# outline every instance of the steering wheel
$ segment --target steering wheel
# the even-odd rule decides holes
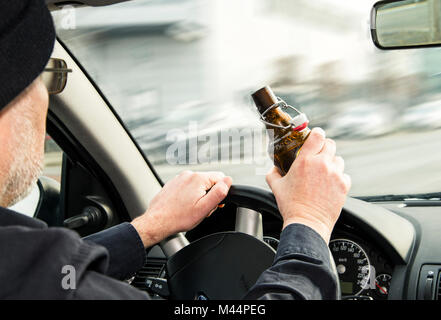
[[[234,185],[223,202],[227,204],[232,203],[237,207],[236,214],[236,224],[235,231],[215,233],[204,237],[191,243],[188,242],[183,234],[176,235],[161,243],[161,247],[169,258],[166,265],[170,295],[170,299],[188,300],[197,299],[201,300],[212,299],[241,299],[256,281],[262,272],[272,265],[276,251],[262,240],[262,215],[273,215],[282,220],[273,194],[267,190],[250,186]]]

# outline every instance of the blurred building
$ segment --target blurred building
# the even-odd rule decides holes
[[[237,93],[248,94],[266,84],[272,83],[283,91],[292,90],[300,103],[311,98],[303,98],[302,93],[310,96],[317,77],[321,87],[317,93],[325,98],[341,90],[331,77],[344,79],[350,77],[347,66],[329,73],[323,69],[326,63],[342,59],[352,49],[347,43],[354,31],[347,28],[348,23],[359,18],[359,14],[352,14],[352,9],[335,7],[331,15],[326,2],[249,0],[234,1],[216,0],[205,1],[201,0],[140,0],[104,8],[99,10],[81,9],[77,15],[76,30],[59,30],[74,49],[76,41],[82,43],[77,54],[83,57],[82,62],[87,64],[84,58],[89,56],[93,63],[88,69],[98,68],[106,71],[106,79],[97,79],[103,86],[106,93],[110,95],[116,106],[132,108],[149,106],[167,113],[168,106],[192,102],[219,104],[237,99]],[[297,63],[293,57],[303,58],[302,63]],[[357,64],[358,69],[367,68],[365,64]],[[324,50],[316,50],[318,42]],[[326,50],[340,46],[341,50]],[[296,86],[302,87],[307,91],[297,90]],[[85,41],[89,43],[88,47],[83,46]],[[132,101],[125,100],[128,95]]]
[[[329,119],[339,113],[347,113],[347,102],[380,103],[398,113],[413,105],[418,104],[427,91],[439,89],[437,79],[422,80],[437,59],[417,52],[381,52],[374,48],[370,38],[368,21],[370,9],[374,1],[366,0],[355,3],[326,0],[307,1],[263,0],[141,0],[127,2],[98,10],[86,8],[79,10],[76,16],[76,30],[57,30],[85,65],[131,128],[148,123],[167,114],[172,106],[207,105],[199,111],[205,114],[229,104],[242,108],[248,103],[252,109],[249,94],[269,83],[279,96],[294,105],[299,106],[309,115],[313,125],[328,126]],[[62,12],[55,17],[62,19]]]

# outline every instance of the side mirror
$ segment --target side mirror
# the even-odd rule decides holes
[[[379,48],[384,50],[428,47],[441,46],[441,0],[389,0],[377,2],[374,6],[371,12],[371,33],[374,44]]]

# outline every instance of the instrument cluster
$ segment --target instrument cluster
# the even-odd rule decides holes
[[[339,277],[342,299],[353,300],[385,300],[388,298],[392,277],[393,265],[376,247],[353,232],[348,232],[336,229],[333,234],[329,246],[335,262],[337,272]],[[275,237],[265,236],[264,241],[277,250],[278,241]]]

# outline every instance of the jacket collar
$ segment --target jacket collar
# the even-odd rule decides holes
[[[40,220],[34,219],[14,211],[1,207],[0,208],[0,227],[13,226],[23,226],[32,228],[41,229],[47,228],[46,224]]]

